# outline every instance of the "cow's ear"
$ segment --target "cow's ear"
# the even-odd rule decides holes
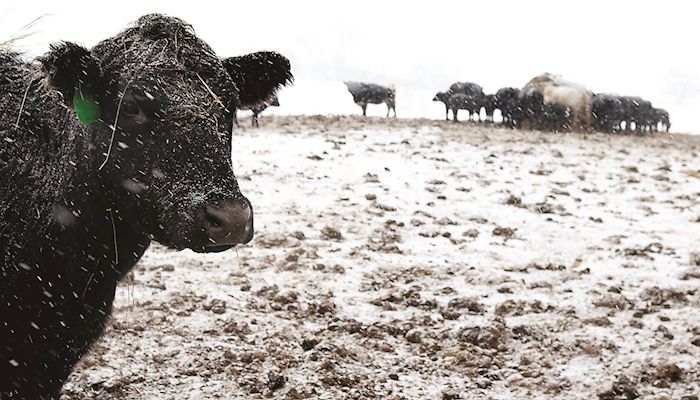
[[[88,49],[71,42],[63,42],[51,46],[49,53],[39,59],[47,76],[49,84],[63,95],[64,102],[70,107],[74,108],[81,122],[87,123],[98,119],[100,114],[98,103],[103,84],[105,80],[98,59],[92,55]]]
[[[239,90],[239,98],[242,106],[252,106],[271,97],[281,86],[292,83],[293,79],[289,60],[277,52],[257,52],[242,56],[226,58],[222,61],[224,66],[234,81]]]

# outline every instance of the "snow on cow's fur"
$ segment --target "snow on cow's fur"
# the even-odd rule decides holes
[[[222,60],[194,34],[192,27],[179,19],[155,14],[142,17],[131,27],[89,49],[67,42],[52,46],[51,51],[31,65],[12,52],[0,52],[0,179],[3,183],[0,200],[0,399],[55,399],[72,368],[102,332],[111,309],[117,282],[135,265],[153,239],[175,249],[190,248],[198,252],[221,251],[253,238],[253,208],[238,188],[231,159],[232,123],[235,110],[247,102],[262,101],[274,94],[277,88],[292,81],[288,60],[275,52],[262,52],[252,55]],[[97,109],[94,120],[78,121],[75,106],[86,103]]]

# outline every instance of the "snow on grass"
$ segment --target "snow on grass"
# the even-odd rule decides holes
[[[700,334],[697,247],[700,240],[700,186],[697,138],[651,137],[537,133],[434,121],[312,116],[264,118],[261,129],[245,129],[235,135],[234,162],[242,189],[255,207],[256,238],[251,245],[217,254],[176,253],[154,244],[135,270],[133,278],[118,289],[113,320],[104,337],[76,371],[64,390],[66,399],[261,398],[485,398],[609,398],[638,395],[645,399],[664,394],[676,399],[699,392]]]

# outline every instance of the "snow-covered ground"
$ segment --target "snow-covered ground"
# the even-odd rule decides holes
[[[249,245],[217,254],[174,253],[155,244],[118,290],[113,319],[104,336],[72,375],[62,399],[250,399],[270,397],[288,399],[503,399],[550,398],[573,399],[682,399],[700,392],[700,138],[663,135],[651,137],[524,132],[438,121],[348,117],[265,117],[261,120],[262,128],[239,131],[234,144],[234,163],[243,190],[255,207],[256,239]]]

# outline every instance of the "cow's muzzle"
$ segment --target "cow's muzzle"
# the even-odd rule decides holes
[[[218,207],[210,206],[205,206],[204,212],[205,230],[208,237],[208,242],[205,247],[205,251],[210,252],[222,251],[232,247],[238,244],[244,244],[250,242],[253,236],[254,231],[253,222],[253,212],[252,207],[248,199],[244,197],[240,197],[235,199],[226,201]]]

